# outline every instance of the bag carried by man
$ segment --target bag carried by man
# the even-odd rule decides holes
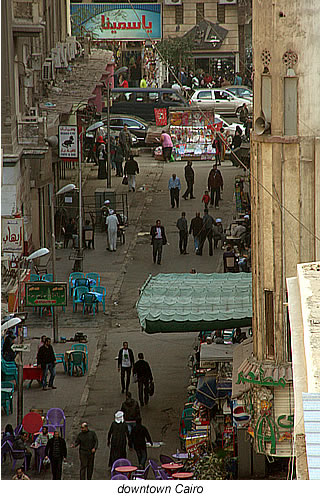
[[[152,396],[153,396],[154,392],[154,383],[155,382],[151,381],[149,383],[149,395]]]
[[[122,180],[122,184],[124,185],[128,185],[128,177],[126,176],[124,176]]]

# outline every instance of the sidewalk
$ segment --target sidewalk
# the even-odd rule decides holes
[[[121,405],[123,398],[119,392],[119,382],[115,358],[122,343],[127,337],[135,352],[144,351],[153,368],[156,381],[156,394],[146,416],[147,425],[155,441],[166,440],[168,446],[163,452],[167,454],[171,447],[174,452],[179,444],[177,439],[181,404],[184,400],[189,377],[187,361],[196,337],[195,333],[147,335],[141,332],[135,309],[138,290],[150,273],[167,272],[187,272],[194,267],[200,272],[220,272],[222,268],[222,250],[215,251],[214,257],[209,257],[206,244],[203,257],[196,257],[192,250],[193,243],[189,241],[189,255],[181,257],[178,253],[178,236],[175,224],[182,211],[186,211],[189,223],[196,210],[203,211],[201,200],[211,162],[193,162],[196,173],[195,200],[181,201],[179,210],[170,209],[167,185],[169,178],[174,171],[180,177],[184,188],[183,162],[163,164],[147,156],[140,156],[138,160],[141,173],[137,177],[137,188],[135,193],[128,193],[130,224],[126,232],[126,243],[114,253],[106,252],[106,237],[104,233],[96,233],[95,250],[86,250],[83,265],[84,272],[98,272],[101,277],[101,284],[107,288],[106,314],[100,311],[96,317],[82,315],[82,310],[72,313],[72,303],[68,304],[65,312],[59,312],[59,337],[64,336],[69,340],[78,330],[88,335],[89,371],[85,377],[70,377],[65,374],[61,364],[57,365],[56,390],[43,392],[35,381],[30,389],[24,388],[24,414],[32,408],[42,409],[45,415],[50,407],[60,407],[65,411],[67,425],[66,434],[70,466],[65,466],[64,479],[78,479],[78,452],[69,447],[78,431],[81,419],[85,418],[91,427],[97,431],[100,443],[100,449],[96,461],[95,479],[107,479],[107,463],[108,453],[105,442],[107,430],[113,418],[114,411]],[[234,176],[240,172],[226,161],[221,169],[225,180],[224,198],[219,211],[210,210],[212,216],[223,218],[224,227],[230,222],[235,211],[233,192]],[[142,233],[148,233],[156,218],[161,218],[166,228],[169,244],[164,250],[163,264],[161,268],[155,268],[151,260],[150,238]],[[42,318],[30,312],[27,321],[31,350],[31,354],[24,354],[24,363],[34,362],[40,335],[45,334],[51,335],[51,319],[47,317]],[[57,250],[57,279],[66,282],[74,264],[68,258],[70,249]],[[106,181],[97,180],[97,167],[87,166],[83,167],[84,193],[92,193]],[[128,188],[121,183],[121,178],[112,176],[112,186],[118,194],[127,192]],[[16,416],[16,395],[13,415],[2,417],[2,427],[9,421],[15,428]],[[58,353],[68,350],[72,342],[54,344],[54,350]],[[11,470],[6,463],[2,470],[3,478],[11,478]],[[158,455],[160,450],[150,449],[150,457]],[[50,479],[51,473],[42,474],[39,478]],[[168,384],[168,380],[180,380],[175,384]],[[31,471],[30,475],[34,480],[39,477]],[[145,190],[138,189],[145,184]]]

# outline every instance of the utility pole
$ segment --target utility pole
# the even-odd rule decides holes
[[[17,354],[17,358],[16,363],[18,367],[18,380],[17,413],[17,426],[22,424],[23,416],[23,356],[22,351]],[[17,271],[18,283],[18,297],[17,312],[20,313],[21,303],[21,258],[19,258],[18,263]],[[18,325],[18,345],[23,344],[23,328]]]
[[[107,188],[111,188],[111,163],[110,132],[110,78],[110,74],[107,78]]]
[[[50,202],[51,214],[51,235],[52,257],[52,268],[53,282],[56,282],[56,248],[55,225],[55,221],[54,217],[55,211],[54,204],[55,206],[55,186],[53,182],[52,187],[51,204]],[[58,342],[58,316],[54,305],[52,308],[52,315],[53,337],[53,342],[56,343]]]

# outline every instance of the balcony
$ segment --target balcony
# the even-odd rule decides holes
[[[31,117],[26,116],[17,121],[17,128],[18,144],[24,146],[24,149],[45,148],[48,148],[43,138],[47,137],[47,121],[45,117],[37,117],[39,116]]]

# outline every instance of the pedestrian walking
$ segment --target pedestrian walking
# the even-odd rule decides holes
[[[182,197],[186,200],[188,196],[189,195],[190,195],[190,199],[195,199],[194,194],[193,196],[194,176],[194,171],[192,167],[192,163],[191,161],[187,161],[187,165],[185,167],[185,179],[187,184],[187,188],[185,192]]]
[[[128,181],[129,193],[131,190],[135,193],[135,175],[139,173],[139,169],[137,161],[134,158],[132,154],[129,156],[129,160],[126,161],[124,169],[124,175],[127,175],[128,179]]]
[[[125,158],[126,161],[129,157],[132,146],[132,138],[130,132],[129,132],[127,124],[125,124],[119,135],[119,142],[122,148],[122,151]]]
[[[213,256],[213,232],[214,220],[212,216],[208,214],[208,210],[207,207],[204,211],[204,215],[202,220],[203,224],[203,227],[200,248],[199,246],[199,251],[200,255],[202,255],[203,247],[206,240],[207,239],[208,240],[209,250],[209,256]]]
[[[37,356],[37,365],[40,365],[42,370],[42,384],[43,390],[48,390],[47,386],[52,389],[57,389],[53,384],[56,373],[55,368],[56,361],[55,354],[53,348],[51,344],[51,339],[48,337],[46,337],[45,342],[43,346],[39,348]],[[50,373],[49,383],[47,385],[47,380],[48,370]]]
[[[217,218],[213,227],[213,234],[214,244],[214,248],[215,250],[218,246],[218,243],[220,239],[221,241],[221,248],[223,247],[225,240],[224,232],[222,222],[223,221],[219,218]]]
[[[181,216],[177,221],[176,225],[179,231],[179,246],[180,254],[187,254],[188,232],[188,223],[186,217],[186,213],[182,212]]]
[[[109,246],[108,250],[111,251],[116,251],[117,239],[117,234],[119,222],[114,210],[109,210],[109,214],[106,219],[107,230],[108,234],[108,242]]]
[[[83,241],[84,247],[90,249],[90,248],[94,249],[94,225],[89,221],[91,220],[86,220],[83,229],[83,236],[84,234]]]
[[[181,188],[181,185],[179,177],[178,178],[174,172],[168,182],[168,188],[170,193],[171,207],[174,208],[176,204],[177,209],[179,206],[179,196]]]
[[[172,140],[169,134],[164,130],[163,130],[160,137],[160,142],[162,147],[163,157],[164,161],[167,162],[170,160],[172,152],[173,145]]]
[[[98,179],[106,179],[107,177],[106,164],[107,157],[106,146],[102,136],[97,137],[97,149],[98,167],[99,165],[98,172]]]
[[[150,232],[151,238],[151,243],[153,247],[153,263],[156,263],[156,259],[157,260],[157,264],[161,265],[162,251],[163,245],[167,245],[167,241],[164,228],[161,224],[161,220],[158,219],[156,222],[156,225],[152,226]]]
[[[115,149],[115,153],[114,158],[116,166],[116,176],[118,177],[122,177],[123,175],[123,160],[124,158],[122,146],[121,146],[119,141],[119,137],[117,137],[116,140]]]
[[[130,438],[132,430],[136,423],[137,419],[141,417],[139,405],[137,401],[132,398],[131,392],[127,392],[126,396],[126,400],[122,403],[121,410],[124,415],[124,420],[127,425],[128,429],[128,444],[130,449],[132,449],[132,443]]]
[[[222,140],[219,135],[216,131],[215,136],[213,146],[215,149],[215,162],[216,166],[221,166],[221,162],[222,146]]]
[[[4,359],[5,360],[9,362],[10,361],[14,361],[15,358],[17,354],[13,351],[11,347],[15,343],[16,339],[16,337],[13,332],[13,331],[9,329],[6,334],[3,344],[2,349],[2,355]]]
[[[209,204],[211,200],[209,193],[209,192],[210,191],[206,190],[203,195],[202,200],[202,201],[204,204],[204,208],[207,209]]]
[[[213,165],[208,177],[208,188],[211,192],[211,200],[210,204],[212,207],[214,203],[216,209],[219,209],[220,193],[223,189],[223,178],[221,172],[217,169],[217,165]]]
[[[201,217],[200,216],[200,212],[196,212],[196,216],[192,219],[190,225],[189,234],[192,234],[194,238],[194,241],[195,251],[197,255],[200,247],[203,228],[203,222]]]
[[[123,346],[120,350],[118,356],[118,371],[121,372],[121,381],[122,393],[128,393],[129,389],[131,373],[132,368],[134,364],[134,355],[132,349],[128,348],[128,342],[124,340]]]
[[[138,353],[138,361],[134,365],[133,370],[133,374],[137,377],[139,400],[141,406],[147,405],[149,401],[149,390],[150,384],[153,380],[152,372],[150,366],[148,362],[144,360],[144,356],[143,353]]]
[[[109,466],[111,468],[114,462],[119,459],[126,459],[126,448],[128,437],[128,428],[124,420],[124,415],[122,411],[118,411],[115,413],[114,420],[110,427],[107,438],[107,443],[108,447],[110,447]]]
[[[52,480],[61,480],[62,472],[62,462],[66,461],[67,455],[67,449],[65,440],[59,434],[59,430],[55,430],[53,436],[53,437],[49,439],[46,445],[45,453],[46,457],[50,459],[52,474]]]
[[[140,469],[144,469],[146,464],[147,456],[147,452],[146,443],[149,443],[152,447],[153,443],[150,434],[147,428],[141,424],[141,418],[138,418],[135,426],[133,429],[131,434],[133,446],[136,452]]]
[[[93,430],[89,430],[88,423],[84,422],[81,425],[81,431],[78,435],[74,444],[71,444],[71,447],[79,447],[80,469],[80,480],[91,480],[93,474],[95,454],[98,447],[98,439],[96,434]]]

